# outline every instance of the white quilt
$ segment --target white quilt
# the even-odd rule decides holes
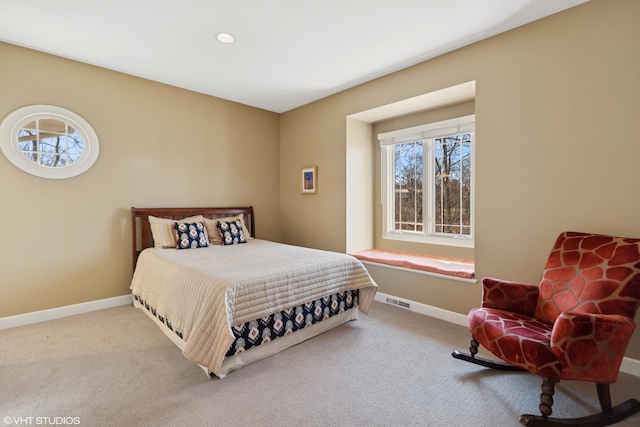
[[[181,250],[148,248],[140,254],[130,289],[156,310],[156,314],[170,320],[174,330],[182,332],[185,343],[184,355],[193,361],[208,368],[217,375],[226,353],[235,338],[230,327],[336,293],[359,288],[359,308],[366,314],[378,288],[360,261],[348,255],[281,244],[254,238],[245,244],[226,246],[215,245],[207,248]]]

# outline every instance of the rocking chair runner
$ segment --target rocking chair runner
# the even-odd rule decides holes
[[[542,416],[520,415],[520,423],[529,426],[571,425],[580,426],[605,426],[615,423],[640,411],[640,401],[632,399],[612,408],[609,385],[616,381],[625,351],[635,328],[634,318],[640,303],[640,240],[582,233],[564,232],[558,238],[549,257],[539,286],[484,278],[482,307],[471,310],[468,316],[469,328],[472,336],[470,354],[454,352],[453,357],[495,369],[529,371],[543,376],[542,391],[539,408]],[[595,382],[602,411],[598,414],[580,418],[566,419],[551,418],[554,388],[559,379]],[[506,363],[476,356],[480,344]]]

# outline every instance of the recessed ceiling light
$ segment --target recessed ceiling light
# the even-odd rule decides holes
[[[223,32],[220,32],[216,34],[216,39],[222,43],[229,44],[234,42],[235,40],[233,36],[231,34]]]

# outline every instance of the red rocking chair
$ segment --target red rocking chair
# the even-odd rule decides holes
[[[494,369],[509,370],[524,370],[541,375],[543,380],[539,409],[542,416],[520,415],[520,422],[527,426],[606,426],[620,421],[640,411],[640,401],[632,398],[615,407],[611,405],[610,384],[615,382],[628,344],[635,329],[634,319],[640,302],[640,240],[571,232],[564,232],[558,238],[549,257],[539,286],[483,278],[483,306],[471,310],[468,316],[469,328],[472,336],[470,354],[454,351],[453,357]],[[551,418],[554,387],[561,380],[595,382],[602,412],[594,415],[569,419]],[[504,362],[477,357],[479,343]]]

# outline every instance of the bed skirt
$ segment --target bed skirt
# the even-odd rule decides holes
[[[231,328],[235,338],[223,361],[218,377],[222,378],[229,373],[242,367],[273,355],[283,350],[336,327],[351,320],[358,320],[358,289],[333,295],[273,314],[267,317],[254,320]],[[172,324],[168,320],[156,315],[156,310],[149,306],[136,295],[132,295],[133,305],[141,310],[157,324],[164,333],[184,352],[186,344],[181,333],[173,329]],[[207,367],[197,364],[209,375],[214,375]]]

